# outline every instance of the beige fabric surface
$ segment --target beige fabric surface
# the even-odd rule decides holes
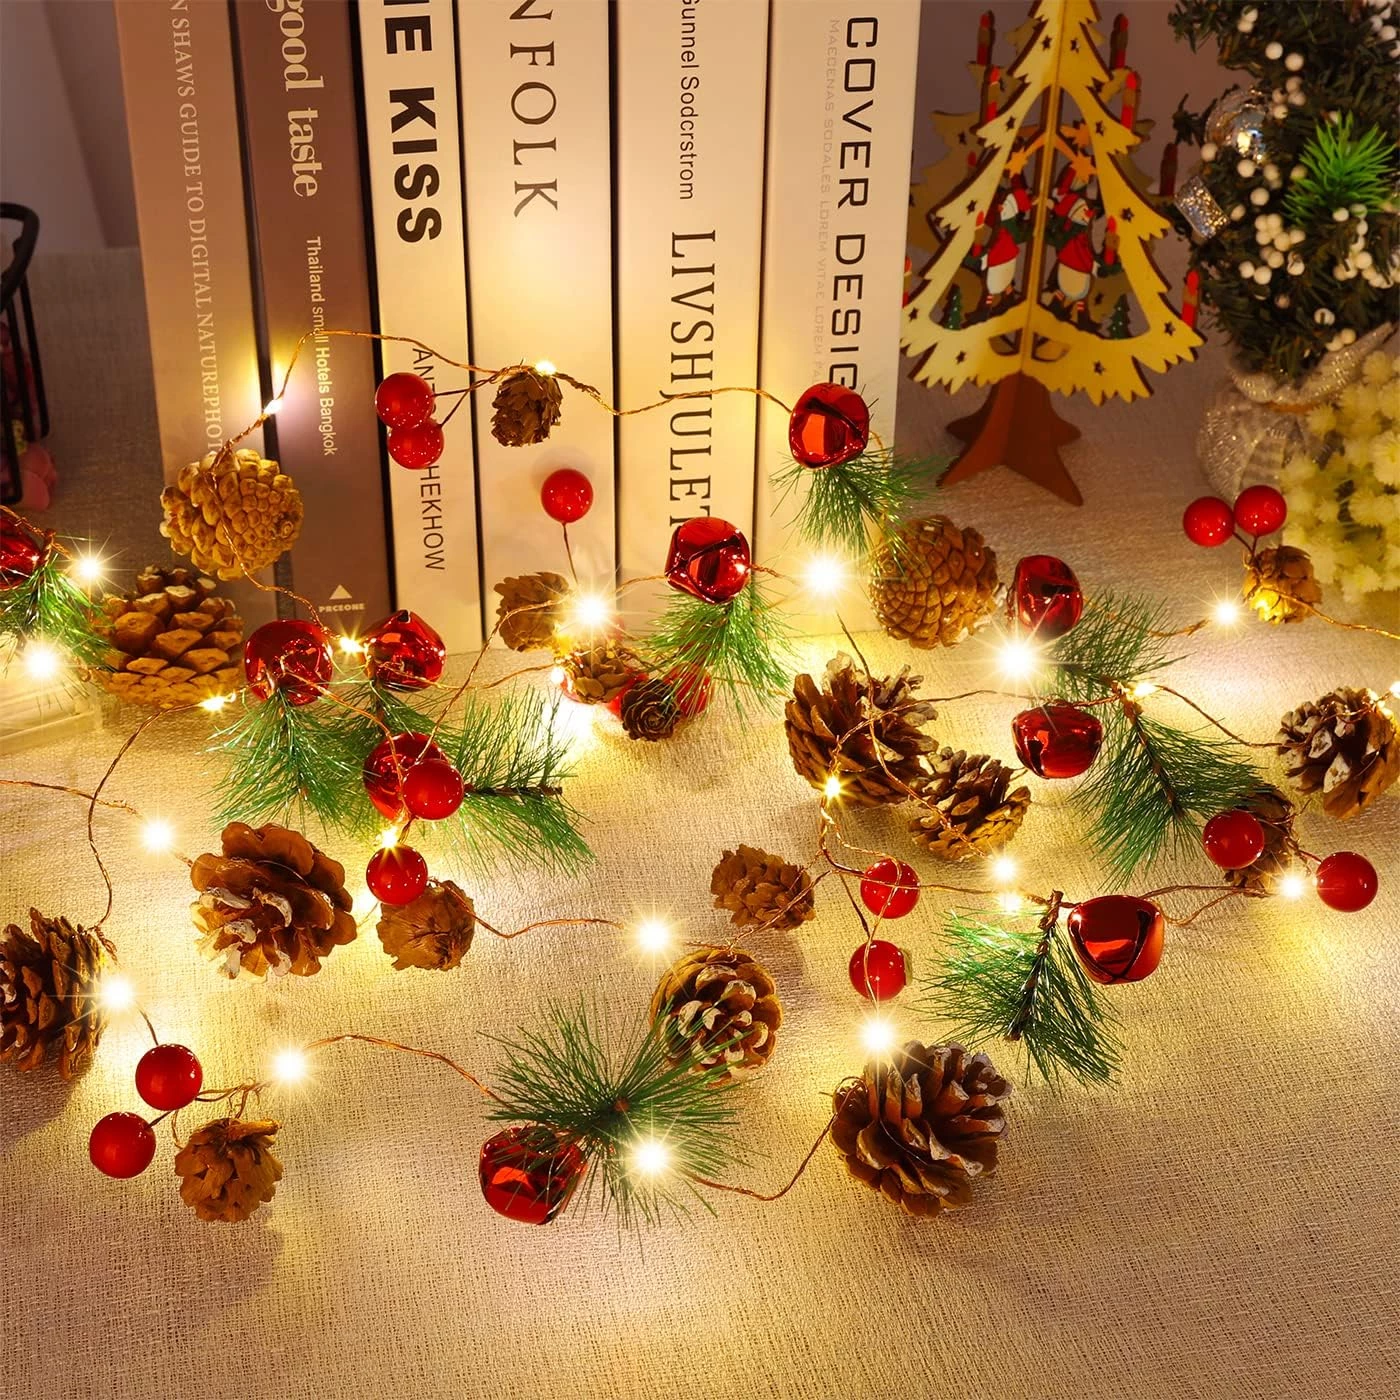
[[[727,1196],[636,1241],[597,1217],[527,1228],[496,1218],[479,1198],[475,1156],[488,1130],[471,1089],[438,1067],[352,1045],[324,1054],[308,1087],[270,1099],[286,1173],[272,1205],[238,1228],[202,1224],[178,1200],[168,1137],[143,1178],[111,1183],[87,1165],[86,1132],[104,1112],[138,1106],[130,1074],[148,1039],[134,1018],[112,1028],[95,1071],[73,1088],[0,1065],[0,1197],[4,1202],[0,1391],[22,1397],[723,1397],[1345,1397],[1393,1395],[1398,1365],[1396,1109],[1400,800],[1345,826],[1310,811],[1301,829],[1309,850],[1367,850],[1382,868],[1382,895],[1363,915],[1330,914],[1314,899],[1228,907],[1171,937],[1158,974],[1109,994],[1124,1017],[1126,1068],[1117,1090],[1054,1094],[1022,1081],[1013,1057],[990,1047],[1017,1084],[1000,1172],[962,1213],[919,1224],[853,1182],[827,1147],[787,1198],[769,1206]],[[548,998],[592,992],[619,1033],[639,1023],[658,971],[614,934],[572,930],[505,943],[483,935],[455,974],[395,973],[369,930],[310,980],[227,983],[195,951],[185,867],[142,852],[131,820],[109,813],[97,825],[118,889],[109,929],[161,1035],[196,1047],[216,1085],[260,1074],[275,1049],[339,1030],[361,1030],[444,1051],[490,1074],[497,1052],[487,1037],[533,1021]],[[724,927],[706,892],[719,851],[743,840],[804,860],[813,855],[814,796],[792,772],[776,716],[744,728],[721,712],[669,745],[635,745],[609,729],[580,754],[572,789],[598,860],[582,881],[474,877],[462,880],[498,927],[563,914],[669,914],[687,939],[717,937]],[[1233,551],[1197,552],[1179,533],[1180,508],[1201,486],[1189,444],[1217,364],[1178,370],[1149,402],[1094,411],[1077,401],[1063,410],[1087,431],[1068,457],[1088,504],[1076,511],[1000,471],[945,495],[943,509],[984,531],[1008,569],[1021,552],[1048,550],[1071,560],[1088,589],[1139,587],[1166,599],[1183,622],[1236,583]],[[140,313],[129,261],[49,276],[40,313],[55,391],[55,449],[88,518],[114,530],[155,504],[131,486],[152,432],[139,388]],[[845,900],[824,884],[815,922],[752,943],[777,978],[788,1014],[776,1059],[743,1093],[749,1185],[771,1190],[785,1180],[826,1119],[828,1091],[862,1063],[845,961],[860,935]],[[1282,711],[1339,683],[1385,687],[1400,674],[1400,646],[1312,624],[1194,637],[1173,682],[1249,736],[1267,737]],[[90,922],[102,908],[101,885],[83,842],[80,803],[1,790],[0,917],[19,918],[30,905]],[[110,794],[171,821],[188,855],[217,837],[203,794],[218,762],[199,753],[203,716],[158,725],[121,765]],[[1028,888],[1086,895],[1103,887],[1064,789],[1036,783],[1036,803],[1014,848]],[[0,761],[0,772],[91,787],[138,716],[127,710],[81,742]],[[937,695],[988,683],[990,656],[981,642],[926,656],[879,638],[861,639],[879,665],[915,660]],[[946,742],[1008,754],[1010,702],[975,700],[945,707],[936,730]],[[943,445],[937,427],[963,405],[914,388],[903,405],[905,445]],[[943,897],[929,896],[898,931],[920,962],[932,958]],[[851,832],[933,870],[886,815],[857,818]],[[1153,870],[1151,884],[1210,875],[1199,859]],[[902,1002],[895,1014],[910,1034],[938,1034]],[[327,846],[358,870],[366,853],[333,840]],[[834,644],[812,642],[803,655],[819,667]]]

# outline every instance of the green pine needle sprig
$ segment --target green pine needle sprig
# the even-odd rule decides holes
[[[27,645],[37,642],[47,644],[68,660],[80,666],[102,667],[110,645],[94,630],[98,611],[85,592],[68,576],[61,553],[51,546],[33,573],[16,586],[0,591],[0,661],[0,672],[11,657]]]
[[[1078,624],[1052,644],[1048,658],[1056,671],[1050,687],[1063,698],[1081,702],[1101,699],[1113,693],[1115,682],[1125,690],[1163,671],[1177,660],[1160,634],[1169,630],[1160,604],[1148,599],[1107,593],[1091,600]]]
[[[1012,1043],[1023,1053],[1025,1064],[1054,1087],[1066,1076],[1086,1085],[1110,1083],[1118,1072],[1121,1056],[1114,1013],[1083,969],[1065,937],[1054,925],[1030,929],[1002,928],[950,910],[943,928],[949,944],[934,972],[921,986],[920,1008],[936,1017],[953,1022],[952,1038],[996,1056],[996,1041]]]
[[[1333,122],[1318,122],[1298,158],[1306,173],[1293,181],[1284,204],[1288,217],[1296,225],[1303,227],[1331,216],[1334,210],[1358,204],[1374,212],[1396,193],[1396,151],[1383,132],[1374,126],[1357,135],[1353,113],[1346,112]]]
[[[580,1197],[584,1209],[596,1202],[604,1213],[614,1210],[622,1229],[657,1224],[665,1215],[684,1215],[691,1198],[709,1207],[693,1178],[717,1179],[744,1160],[732,1141],[739,1114],[737,1095],[722,1086],[728,1071],[723,1064],[707,1070],[687,1061],[671,1065],[654,1024],[632,1044],[616,1050],[605,1042],[596,1026],[597,1012],[582,1004],[547,1007],[542,1030],[519,1031],[514,1040],[501,1040],[507,1056],[494,1081],[496,1096],[487,1113],[494,1121],[551,1128],[579,1146],[590,1166]],[[654,1141],[666,1148],[668,1169],[654,1175],[639,1172],[635,1158],[640,1144]]]
[[[941,459],[906,457],[888,449],[871,449],[845,463],[823,468],[808,468],[794,459],[774,473],[772,480],[780,505],[796,492],[798,500],[793,522],[804,540],[816,546],[840,550],[859,560],[872,547],[889,537],[919,493],[933,484],[946,462]]]

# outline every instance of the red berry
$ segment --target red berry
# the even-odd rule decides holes
[[[886,919],[899,919],[912,911],[919,899],[919,883],[917,874],[910,865],[885,857],[864,870],[860,888],[861,900],[871,912]]]
[[[365,880],[370,891],[382,904],[397,906],[410,903],[422,894],[427,887],[428,873],[426,861],[417,850],[401,844],[377,850],[368,863]]]
[[[848,972],[851,983],[859,994],[877,1002],[891,999],[899,994],[906,985],[908,972],[904,953],[899,947],[883,939],[874,939],[858,945],[849,960]]]
[[[408,372],[397,372],[389,375],[379,384],[375,396],[375,408],[379,419],[392,429],[413,428],[423,423],[432,415],[435,405],[435,396],[431,385],[418,375]]]
[[[1378,878],[1376,870],[1369,860],[1357,853],[1344,851],[1333,853],[1321,861],[1316,871],[1316,887],[1319,898],[1329,907],[1342,912],[1355,912],[1365,908],[1373,901],[1378,889]]]
[[[404,804],[412,815],[427,820],[442,820],[457,811],[463,801],[465,788],[461,774],[447,759],[425,759],[406,770],[402,786]]]
[[[142,1099],[153,1108],[166,1111],[181,1109],[193,1101],[201,1090],[203,1079],[202,1066],[193,1052],[182,1044],[158,1044],[143,1055],[137,1065],[135,1075],[136,1087]]]
[[[140,1115],[127,1112],[114,1112],[103,1117],[94,1127],[90,1136],[89,1154],[92,1164],[101,1172],[113,1178],[129,1178],[141,1174],[150,1164],[156,1151],[156,1138],[153,1129]]]
[[[1227,542],[1233,536],[1235,516],[1228,503],[1219,497],[1205,496],[1191,502],[1183,514],[1182,522],[1185,533],[1192,542],[1203,547],[1217,547]]]
[[[1245,489],[1236,500],[1233,513],[1234,522],[1245,534],[1256,537],[1273,533],[1282,528],[1287,516],[1287,505],[1284,497],[1277,489],[1266,485],[1256,485]]]
[[[438,461],[444,451],[445,440],[442,428],[435,420],[429,419],[415,426],[394,429],[388,437],[388,452],[395,462],[409,469],[420,470],[432,465]]]
[[[594,496],[593,486],[585,474],[573,468],[559,468],[547,477],[541,487],[541,503],[546,513],[553,519],[562,524],[572,523],[584,517],[592,507]]]
[[[1255,815],[1245,810],[1232,810],[1216,814],[1206,822],[1202,835],[1203,847],[1208,858],[1220,868],[1226,870],[1238,870],[1253,864],[1263,852],[1266,842],[1263,825]]]

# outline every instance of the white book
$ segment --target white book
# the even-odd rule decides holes
[[[620,400],[628,408],[681,394],[757,384],[768,0],[617,0],[615,42],[618,379]],[[619,564],[624,579],[660,573],[673,527],[694,515],[725,518],[753,537],[757,399],[748,394],[730,393],[693,399],[619,421]]]
[[[457,79],[457,45],[452,0],[360,0],[359,25],[379,329],[383,334],[410,336],[461,362],[470,358]],[[471,404],[455,397],[440,400],[435,417],[443,421],[446,447],[439,463],[419,471],[389,465],[396,604],[424,616],[454,653],[479,645],[482,634],[481,585],[477,543],[477,502]],[[469,374],[408,343],[382,342],[383,374],[406,371],[421,375],[440,395],[468,388]]]
[[[473,361],[489,368],[548,362],[611,399],[613,391],[611,159],[609,20],[607,0],[459,0],[458,15]],[[555,468],[570,467],[585,473],[595,490],[592,511],[568,530],[579,581],[611,592],[615,579],[614,420],[605,410],[566,384],[562,418],[544,444],[504,447],[490,435],[491,387],[478,391],[476,408],[483,586],[491,626],[493,585],[504,577],[547,569],[569,574],[560,526],[543,513],[538,494],[543,481]]]
[[[770,39],[761,353],[761,385],[791,405],[810,384],[832,381],[858,389],[870,406],[872,434],[893,446],[918,40],[919,0],[773,0]],[[790,460],[787,414],[765,402],[760,408],[757,551],[762,562],[780,570],[800,570],[802,550],[792,527],[793,497],[779,504],[770,475]],[[841,607],[848,624],[854,609]]]

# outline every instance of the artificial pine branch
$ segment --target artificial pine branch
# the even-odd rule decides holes
[[[1160,605],[1147,599],[1108,593],[1092,599],[1078,625],[1053,643],[1048,657],[1055,670],[1052,689],[1063,698],[1082,702],[1102,699],[1152,678],[1179,659],[1171,654],[1162,633],[1168,631]]]
[[[865,556],[873,540],[878,544],[891,535],[917,493],[933,484],[947,460],[900,456],[890,449],[871,449],[845,463],[823,468],[809,468],[794,460],[774,473],[772,481],[781,505],[794,491],[800,495],[793,521],[803,538],[814,545],[841,550],[858,559]]]
[[[33,573],[15,587],[0,590],[0,638],[12,639],[0,651],[0,672],[24,643],[43,641],[78,665],[96,667],[103,666],[109,645],[95,630],[96,609],[84,591],[68,576],[61,554],[50,545]]]

